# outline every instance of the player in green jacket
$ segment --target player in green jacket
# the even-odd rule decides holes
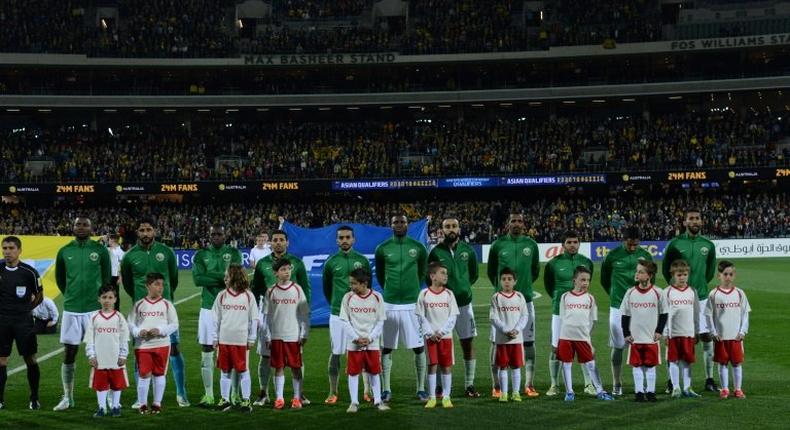
[[[671,265],[675,260],[682,259],[690,265],[689,285],[696,290],[700,304],[699,335],[703,345],[704,357],[704,365],[706,374],[705,391],[718,392],[719,388],[714,379],[713,352],[714,354],[713,341],[706,319],[702,313],[706,306],[708,295],[708,285],[717,273],[716,256],[716,248],[712,241],[701,235],[702,221],[700,210],[695,208],[686,209],[684,224],[686,232],[679,235],[668,243],[663,255],[662,270],[665,279],[670,286],[673,282],[670,270]]]
[[[638,227],[631,226],[624,230],[624,241],[622,245],[608,252],[604,260],[601,270],[601,285],[610,298],[609,319],[609,345],[612,349],[611,357],[613,380],[613,389],[612,394],[616,396],[622,396],[622,374],[623,352],[626,345],[622,330],[620,307],[625,292],[635,284],[634,277],[639,260],[653,261],[650,253],[640,246],[641,233]]]
[[[375,251],[375,261],[376,277],[383,290],[383,298],[387,317],[383,329],[382,370],[382,400],[388,402],[392,399],[390,380],[392,366],[392,350],[397,349],[400,338],[407,348],[412,349],[415,354],[415,365],[417,377],[417,397],[424,402],[428,402],[428,394],[425,390],[426,368],[426,358],[424,348],[424,341],[419,331],[419,326],[415,311],[421,284],[427,274],[427,251],[422,243],[407,236],[408,222],[406,215],[396,215],[391,218],[391,227],[393,231],[393,237],[379,244]]]
[[[522,334],[524,342],[526,376],[525,380],[525,394],[529,397],[535,397],[539,394],[534,390],[535,336],[535,311],[533,301],[533,283],[538,279],[540,272],[540,259],[538,245],[533,239],[525,235],[526,227],[523,214],[514,212],[509,215],[508,222],[508,234],[497,239],[491,246],[488,257],[487,268],[488,278],[497,291],[500,289],[499,283],[501,270],[508,267],[516,273],[517,281],[515,289],[523,294],[529,308],[528,312],[531,317]],[[494,362],[495,345],[492,341],[491,354],[493,390],[494,397],[498,397],[499,393],[498,370]]]
[[[340,357],[346,353],[348,340],[345,334],[344,324],[339,317],[343,297],[350,291],[349,277],[351,272],[357,269],[363,269],[370,273],[370,264],[368,258],[353,249],[355,239],[353,227],[343,225],[336,230],[336,241],[339,248],[338,252],[330,256],[324,264],[322,275],[322,283],[324,296],[331,309],[329,321],[330,341],[330,353],[328,369],[330,388],[329,395],[325,401],[326,404],[335,404],[338,399],[338,390],[340,366]],[[368,380],[363,372],[364,393],[368,393]]]
[[[266,291],[277,283],[273,264],[280,259],[287,259],[291,264],[291,281],[296,282],[304,291],[308,304],[311,305],[311,287],[304,263],[300,258],[287,252],[289,243],[287,233],[282,230],[275,230],[271,234],[272,253],[257,261],[252,282],[252,291],[259,303],[259,309],[264,309],[264,300]],[[259,396],[253,405],[262,406],[268,403],[268,388],[270,377],[270,351],[266,347],[265,342],[259,341],[258,346],[258,353],[260,357],[258,370],[260,391]],[[302,395],[302,404],[310,404],[309,400]],[[302,367],[303,376],[304,378],[304,367]]]
[[[60,249],[57,254],[55,266],[56,283],[64,298],[60,340],[64,347],[64,358],[61,370],[61,375],[64,391],[63,397],[53,410],[62,411],[75,406],[73,394],[75,361],[79,346],[83,341],[91,313],[101,308],[96,298],[99,290],[102,286],[111,284],[111,263],[108,249],[98,242],[90,239],[92,232],[92,221],[85,217],[78,217],[74,220],[73,229],[75,239]]]
[[[471,397],[480,397],[474,386],[476,363],[473,346],[473,342],[477,334],[472,303],[473,298],[472,285],[478,280],[478,258],[473,248],[465,242],[460,240],[460,224],[457,218],[447,217],[442,222],[442,229],[444,240],[435,246],[428,255],[428,262],[440,262],[446,267],[448,276],[447,286],[454,294],[459,310],[459,314],[456,319],[455,330],[460,340],[464,357],[466,396]]]
[[[213,342],[214,320],[212,309],[215,300],[218,293],[225,289],[225,276],[228,266],[232,263],[242,264],[242,256],[240,251],[225,244],[226,237],[224,227],[220,225],[215,225],[210,228],[210,239],[211,245],[197,252],[194,256],[192,274],[195,286],[201,288],[201,307],[199,317],[198,341],[202,348],[201,357],[201,374],[205,393],[199,405],[205,408],[214,404],[213,387],[213,380],[215,363]],[[232,371],[232,381],[237,383],[237,373]]]
[[[130,249],[124,256],[121,263],[121,270],[122,282],[124,289],[133,299],[133,304],[142,299],[146,296],[145,280],[147,273],[161,273],[164,278],[164,285],[163,298],[172,301],[179,282],[179,273],[175,254],[171,248],[155,240],[157,233],[155,220],[148,218],[142,218],[136,224],[137,244]],[[183,356],[180,351],[180,334],[177,330],[170,337],[170,363],[176,387],[177,402],[181,408],[189,405],[185,383],[185,368]]]
[[[580,243],[579,235],[574,231],[567,231],[563,234],[562,253],[551,259],[544,268],[544,286],[552,301],[551,352],[549,359],[551,386],[546,393],[547,397],[559,394],[558,381],[560,370],[560,364],[556,356],[560,332],[560,319],[559,315],[561,298],[563,294],[573,289],[573,274],[578,266],[583,266],[590,270],[591,277],[594,269],[592,261],[587,257],[579,253]],[[585,393],[595,396],[597,392],[590,379],[589,371],[586,366],[581,366],[585,384]]]

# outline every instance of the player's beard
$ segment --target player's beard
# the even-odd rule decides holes
[[[701,229],[699,226],[689,226],[688,228],[689,232],[693,235],[698,235]]]
[[[445,241],[448,245],[451,244],[455,243],[458,239],[458,235],[454,232],[450,232],[445,235]]]

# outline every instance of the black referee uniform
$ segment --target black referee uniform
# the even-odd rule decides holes
[[[38,272],[31,266],[20,261],[16,267],[7,267],[5,260],[0,260],[0,357],[9,357],[12,351],[12,344],[16,343],[19,354],[24,357],[32,356],[37,353],[37,344],[32,315],[33,304],[31,301],[32,295],[41,293],[41,284]],[[2,402],[7,376],[7,369],[3,366],[0,370],[0,402]],[[38,401],[38,382],[36,377],[35,386],[31,386],[31,401]]]

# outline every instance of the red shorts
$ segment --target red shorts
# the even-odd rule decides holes
[[[670,362],[676,362],[681,360],[691,364],[695,362],[695,337],[674,337],[669,339],[668,344],[667,360]]]
[[[99,369],[91,368],[90,381],[90,388],[96,391],[106,391],[108,390],[119,391],[123,390],[129,386],[127,374],[125,369]]]
[[[744,360],[743,342],[735,340],[714,341],[714,356],[713,361],[720,364],[725,365],[729,363],[736,365],[741,364]]]
[[[377,375],[381,373],[381,354],[379,350],[371,350],[353,351],[349,350],[347,360],[347,374],[351,376],[357,375],[361,373],[363,369],[368,373],[373,375]]]
[[[442,339],[437,342],[426,339],[425,344],[427,351],[427,365],[438,365],[442,367],[451,367],[454,363],[454,353],[453,340],[451,339]]]
[[[170,346],[163,347],[146,349],[136,349],[135,354],[139,375],[146,375],[153,374],[153,376],[162,376],[167,373],[170,351]]]
[[[559,361],[564,362],[572,362],[575,354],[579,363],[585,363],[593,360],[594,358],[592,347],[590,343],[586,341],[578,341],[562,339],[559,339],[556,356]]]
[[[661,363],[659,353],[660,355],[660,348],[658,343],[653,343],[649,344],[631,344],[629,351],[629,364],[634,367],[642,367],[640,366],[651,367],[656,366]]]
[[[496,347],[495,360],[496,366],[502,369],[510,367],[511,368],[519,368],[524,366],[524,361],[523,346],[520,342],[516,344],[497,344]]]
[[[292,369],[300,369],[302,366],[302,361],[301,346],[299,342],[287,342],[280,340],[271,340],[270,363],[270,367],[277,369],[282,369],[289,366]]]
[[[234,369],[239,373],[247,371],[247,357],[248,353],[247,346],[218,344],[217,366],[222,372],[227,373]]]

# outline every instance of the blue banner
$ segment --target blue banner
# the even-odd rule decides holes
[[[369,259],[373,273],[373,286],[377,291],[381,290],[375,278],[375,264],[374,259],[376,246],[393,236],[391,228],[352,223],[346,224],[335,224],[315,229],[303,228],[286,222],[282,228],[287,234],[289,243],[288,252],[301,258],[305,265],[311,285],[312,295],[312,314],[311,325],[327,325],[329,320],[330,308],[322,291],[322,275],[323,265],[330,255],[339,251],[336,242],[336,229],[342,225],[348,225],[354,229],[355,241],[354,249],[364,255]],[[427,245],[428,241],[428,220],[421,220],[409,224],[408,231],[409,236]]]
[[[622,242],[591,242],[591,259],[595,262],[602,262],[610,251],[622,245]],[[652,256],[655,262],[663,260],[663,252],[669,241],[641,241],[640,246],[648,251]]]

